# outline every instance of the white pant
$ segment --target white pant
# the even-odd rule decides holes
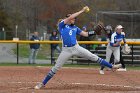
[[[86,58],[92,61],[97,61],[98,60],[98,56],[94,54],[93,54],[89,51],[86,49],[82,47],[77,44],[78,45],[76,45],[72,47],[63,47],[61,52],[57,60],[55,65],[52,69],[52,71],[56,73],[57,71],[58,70],[62,67],[67,60],[73,56],[77,56],[81,57]]]
[[[110,59],[113,52],[114,58],[114,63],[116,63],[120,61],[120,47],[114,47],[110,46],[110,42],[107,46],[106,53],[106,61],[109,62],[110,62]]]

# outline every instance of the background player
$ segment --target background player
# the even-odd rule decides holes
[[[59,44],[50,44],[51,46],[50,45],[51,49],[51,63],[54,64],[55,64],[55,57],[54,59],[55,55],[55,51],[56,49],[59,54],[61,51],[60,46],[59,48]],[[53,31],[49,39],[50,40],[54,41],[58,41],[59,39],[59,37],[57,35],[57,31],[55,31],[57,30]]]
[[[122,68],[117,70],[120,71],[126,71],[125,64],[124,65],[123,60],[120,61],[120,55],[121,57],[122,60],[122,56],[120,53],[121,53],[120,49],[121,51],[120,47],[121,49],[121,44],[120,44],[123,39],[123,41],[126,45],[125,34],[126,33],[122,32],[124,28],[122,25],[117,25],[115,29],[115,30],[114,34],[111,30],[111,27],[110,26],[106,27],[107,33],[109,38],[109,42],[106,49],[106,61],[109,62],[110,62],[110,59],[113,52],[114,58],[114,63],[116,63],[121,62],[122,66]],[[99,74],[104,74],[104,70],[103,72],[104,66],[101,66],[101,68],[99,72],[101,73]]]
[[[47,75],[43,81],[35,86],[35,89],[39,89],[44,86],[46,85],[46,84],[54,75],[63,65],[68,59],[74,55],[81,57],[87,58],[88,59],[92,61],[95,61],[101,64],[102,65],[106,66],[110,68],[119,68],[120,66],[121,65],[116,65],[112,66],[109,62],[107,62],[103,59],[94,54],[91,53],[91,52],[84,48],[80,46],[79,45],[76,38],[76,35],[80,35],[85,36],[87,37],[95,34],[95,32],[94,31],[90,32],[87,32],[83,31],[74,24],[76,19],[75,18],[82,13],[87,11],[88,7],[87,6],[85,7],[81,10],[80,11],[73,14],[69,14],[65,17],[68,17],[64,19],[59,23],[59,29],[62,39],[62,50],[56,62],[55,66],[52,67],[52,68]]]

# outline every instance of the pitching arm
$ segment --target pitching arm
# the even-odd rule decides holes
[[[67,24],[70,20],[75,18],[81,14],[81,13],[86,12],[88,11],[86,10],[89,10],[88,6],[84,6],[86,7],[83,7],[83,9],[75,13],[68,15],[68,17],[64,19],[64,23]]]

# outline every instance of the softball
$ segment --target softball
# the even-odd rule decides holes
[[[90,10],[88,6],[85,11],[85,12],[89,12]]]

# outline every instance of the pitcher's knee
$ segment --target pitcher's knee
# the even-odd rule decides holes
[[[92,55],[92,57],[91,55],[89,59],[92,61],[97,61],[99,57],[96,55]]]

